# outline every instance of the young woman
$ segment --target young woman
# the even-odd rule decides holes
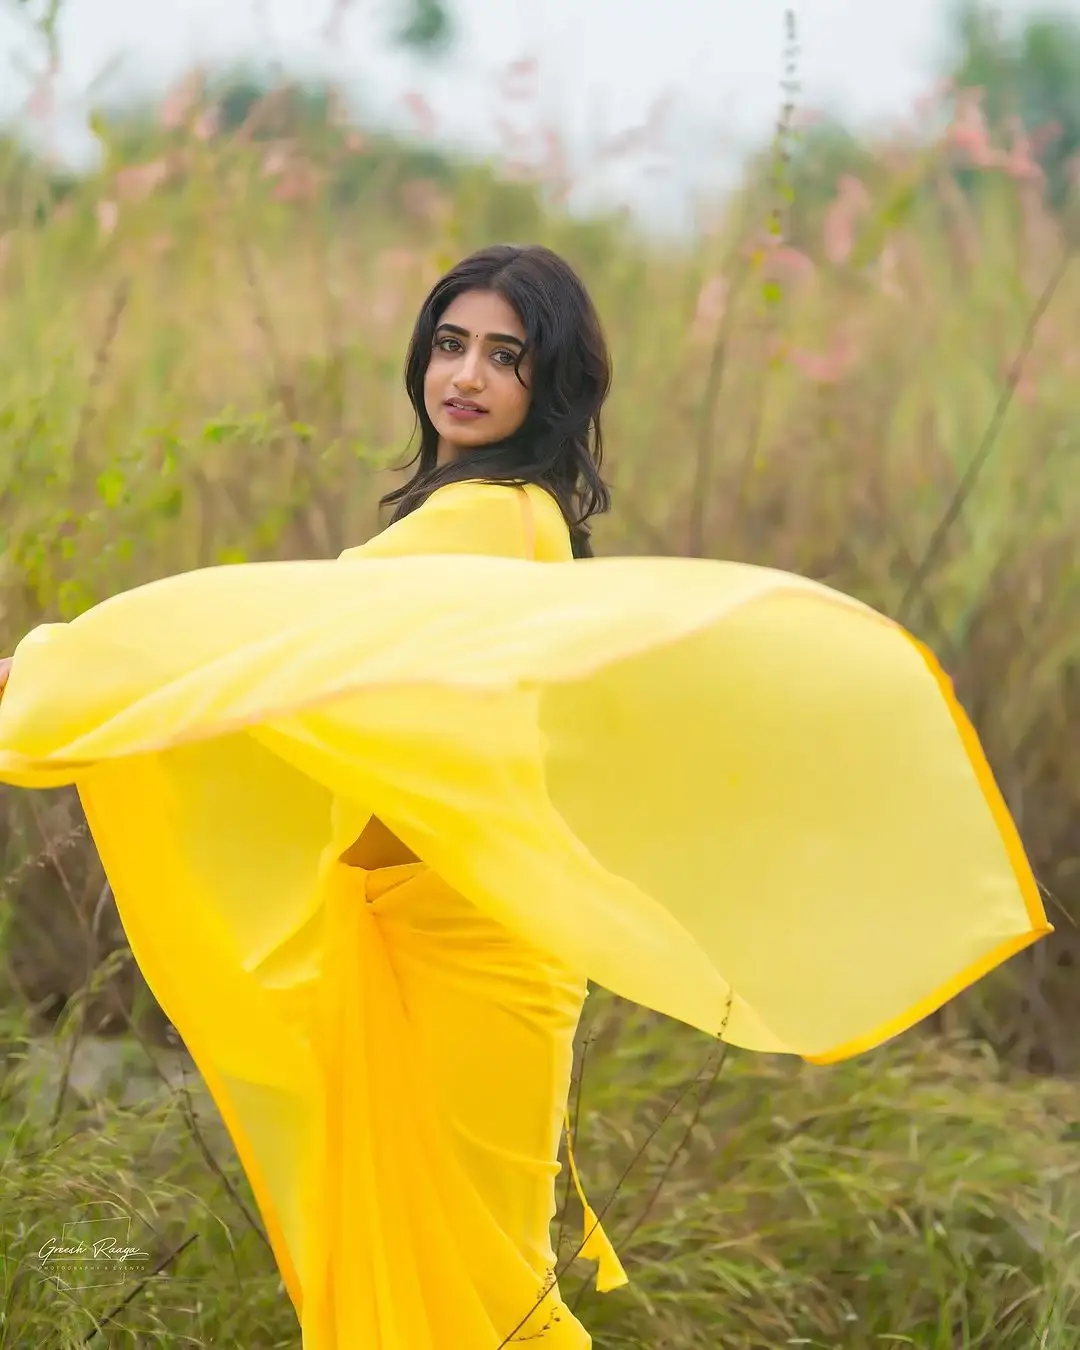
[[[525,1340],[553,1350],[590,1344],[559,1296],[549,1233],[574,1034],[589,980],[739,1046],[830,1062],[893,1037],[1048,929],[1032,874],[974,735],[932,659],[900,628],[856,602],[789,574],[702,560],[590,559],[588,519],[609,505],[600,473],[600,414],[610,375],[599,323],[579,279],[546,249],[502,247],[469,257],[436,285],[418,317],[406,379],[420,427],[419,463],[387,530],[340,560],[209,569],[140,588],[23,639],[0,712],[0,779],[32,788],[76,783],[138,963],[203,1073],[249,1177],[310,1350],[488,1350]],[[587,1248],[607,1289],[626,1277],[587,1207]]]

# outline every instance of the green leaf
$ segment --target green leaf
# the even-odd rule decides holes
[[[175,485],[162,494],[157,503],[157,514],[164,519],[175,519],[180,515],[183,505],[184,494],[181,485]]]
[[[233,421],[217,419],[212,419],[204,425],[202,436],[204,440],[213,444],[221,444],[237,433],[239,429],[238,425]]]
[[[120,469],[113,467],[106,470],[98,475],[96,484],[99,497],[107,508],[114,508],[120,504],[128,498],[126,477]]]

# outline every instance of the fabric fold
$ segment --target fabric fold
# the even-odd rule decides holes
[[[589,1340],[558,1299],[548,1229],[576,1022],[587,981],[737,1045],[824,1062],[863,1052],[902,1031],[1050,930],[1023,846],[973,730],[933,656],[895,623],[829,588],[776,571],[696,559],[572,560],[557,505],[528,488],[535,538],[528,544],[520,490],[473,484],[440,490],[419,510],[341,561],[214,568],[136,588],[64,625],[43,626],[21,643],[0,712],[0,780],[30,788],[76,783],[139,968],[196,1059],[235,1140],[303,1326],[305,1350],[495,1350],[520,1322],[546,1350],[576,1350]],[[357,873],[337,860],[374,814],[424,863],[416,873]],[[605,1289],[626,1275],[598,1225],[586,1247]]]

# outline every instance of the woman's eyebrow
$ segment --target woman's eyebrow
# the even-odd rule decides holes
[[[484,336],[486,341],[512,344],[520,348],[524,348],[525,344],[521,339],[513,335],[500,333],[489,333]],[[453,324],[445,323],[439,325],[436,332],[447,332],[454,335],[467,338],[470,334],[467,329]]]

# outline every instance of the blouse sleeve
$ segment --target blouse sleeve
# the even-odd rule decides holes
[[[476,554],[523,558],[536,557],[535,514],[527,492],[511,485],[463,482],[441,487],[417,510],[396,522],[364,544],[344,551],[340,556],[344,558],[455,554]]]

